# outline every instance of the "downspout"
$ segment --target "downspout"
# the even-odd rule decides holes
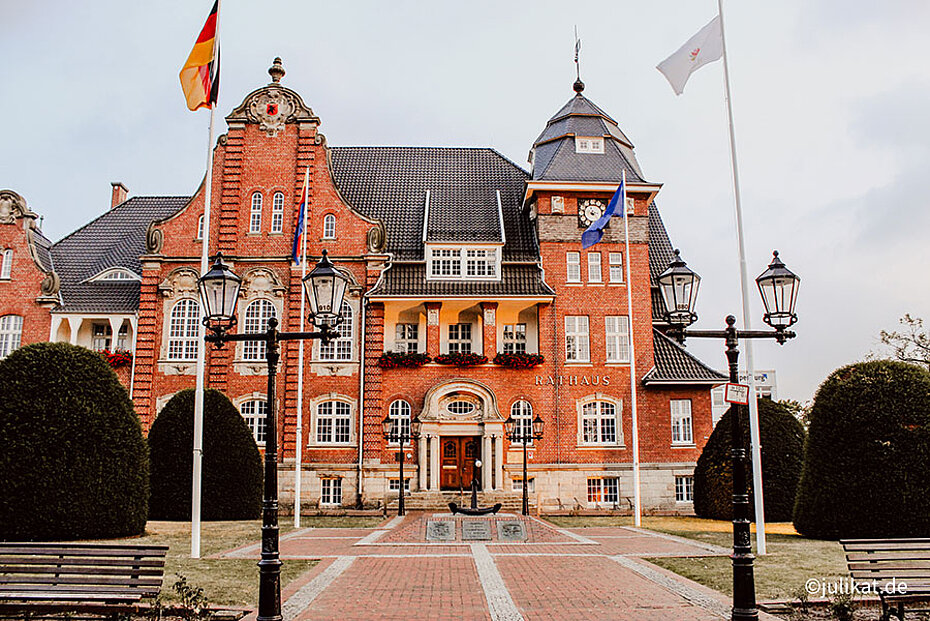
[[[555,376],[554,380],[555,392],[554,398],[555,404],[556,454],[557,459],[555,463],[562,464],[560,432],[559,393],[559,388],[561,384],[561,377],[559,371],[559,351],[558,324],[557,303],[558,295],[553,298],[553,342],[554,346],[553,351],[553,357]]]
[[[133,400],[134,384],[137,357],[138,327],[138,313],[136,313],[136,320],[133,326],[134,336],[132,353],[133,353],[130,376],[129,397],[131,401]],[[133,404],[134,410],[135,408],[135,404]]]
[[[361,313],[362,319],[361,323],[360,338],[359,402],[358,427],[357,492],[356,505],[358,509],[363,508],[363,479],[362,475],[363,457],[364,416],[366,359],[368,298],[367,293],[362,295],[361,306]]]

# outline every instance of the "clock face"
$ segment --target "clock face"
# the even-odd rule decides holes
[[[605,202],[597,199],[584,199],[579,201],[578,208],[578,214],[579,226],[588,227],[595,221],[602,216],[606,208]]]

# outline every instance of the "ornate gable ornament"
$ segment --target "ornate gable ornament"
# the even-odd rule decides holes
[[[193,268],[187,267],[181,267],[172,271],[159,285],[158,289],[164,298],[177,298],[190,297],[195,299],[199,299],[198,281],[199,277],[199,272]]]
[[[247,299],[265,294],[269,294],[276,298],[283,298],[286,292],[286,287],[282,284],[281,280],[276,272],[270,269],[263,267],[257,267],[250,270],[243,275],[242,285],[240,291],[240,298]]]
[[[318,126],[320,121],[296,92],[280,85],[280,81],[285,72],[279,56],[268,71],[272,78],[271,83],[250,93],[244,100],[226,119],[228,123],[237,122],[258,124],[260,129],[270,137],[275,137],[288,123],[310,123]]]
[[[37,214],[28,209],[26,202],[19,194],[11,190],[0,190],[0,224],[14,224],[18,218],[29,218],[33,220],[37,219]]]

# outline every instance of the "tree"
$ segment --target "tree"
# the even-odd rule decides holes
[[[261,458],[251,431],[237,409],[222,392],[207,389],[204,400],[202,483],[202,517],[206,520],[254,519],[260,516],[263,480]],[[188,389],[179,392],[164,406],[151,427],[148,438],[152,461],[150,519],[191,520],[191,502],[194,390]]]
[[[145,440],[128,394],[107,362],[97,352],[64,343],[41,343],[19,348],[0,362],[0,540],[65,540],[121,537],[143,534],[147,516],[149,462]]]
[[[790,521],[802,464],[805,433],[801,423],[796,417],[792,402],[776,402],[764,398],[758,400],[761,437],[765,517],[767,521]],[[732,520],[731,412],[727,411],[716,425],[698,460],[694,474],[694,511],[699,517]],[[749,455],[749,433],[746,427],[743,434],[744,447]],[[751,467],[747,460],[746,479],[751,489],[752,482]]]
[[[930,335],[924,328],[922,319],[905,314],[898,322],[903,327],[901,332],[882,330],[880,334],[881,342],[892,349],[894,358],[900,361],[921,365],[930,370]]]
[[[818,389],[810,415],[809,434],[794,513],[794,524],[797,531],[806,536],[825,539],[915,536],[930,530],[930,372],[918,366],[897,361],[879,360],[848,365],[833,372]]]

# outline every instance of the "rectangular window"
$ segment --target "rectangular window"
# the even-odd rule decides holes
[[[261,230],[262,206],[262,195],[257,192],[253,194],[251,203],[249,231],[251,233],[259,233]]]
[[[523,482],[522,478],[516,478],[512,480],[512,488],[514,492],[523,492]],[[529,494],[535,493],[535,478],[527,478],[527,490]]]
[[[601,259],[601,254],[598,252],[589,252],[587,256],[588,262],[588,282],[598,283],[602,282]]]
[[[240,409],[241,414],[245,420],[257,444],[264,445],[267,431],[267,402],[264,400],[250,400],[241,404]]]
[[[594,505],[609,505],[613,506],[619,504],[619,486],[617,478],[589,478],[587,481],[587,489],[588,503]]]
[[[471,324],[463,323],[458,324],[449,324],[449,331],[448,349],[449,353],[471,353]]]
[[[457,278],[461,276],[461,249],[431,249],[431,276],[437,278]]]
[[[465,275],[469,278],[496,278],[496,250],[492,249],[485,250],[471,249],[466,249],[466,264]]]
[[[670,401],[671,414],[672,444],[693,445],[692,424],[691,401],[688,399]]]
[[[676,502],[693,502],[693,476],[675,476],[675,490]]]
[[[566,362],[590,362],[588,327],[588,316],[565,316],[565,323],[566,355]]]
[[[399,488],[399,478],[391,478],[388,482],[388,487],[389,491],[397,492]],[[410,478],[404,477],[404,491],[405,495],[410,493]]]
[[[616,252],[611,252],[609,255],[609,281],[612,283],[621,283],[624,281],[623,266],[623,257],[622,253]]]
[[[602,137],[588,137],[576,136],[575,141],[576,153],[592,153],[599,154],[604,153],[604,142]]]
[[[351,409],[348,403],[338,401],[329,401],[318,404],[317,409],[316,432],[317,444],[348,444],[351,439]]]
[[[576,283],[581,282],[580,259],[580,252],[566,252],[566,281],[570,283]]]
[[[416,353],[418,350],[418,324],[412,323],[397,323],[395,330],[395,336],[394,351],[404,353]]]
[[[110,350],[112,330],[109,324],[95,324],[93,326],[93,330],[92,349],[96,351]]]
[[[281,233],[283,230],[284,204],[284,195],[280,192],[276,192],[273,198],[272,212],[271,231],[273,233]]]
[[[605,321],[606,345],[606,362],[629,363],[630,358],[629,320],[628,316],[606,316]]]
[[[321,494],[320,505],[342,505],[342,482],[341,478],[334,478],[330,479],[321,479]]]
[[[601,401],[588,402],[582,406],[582,440],[584,444],[595,445],[618,445],[618,426],[617,408],[613,403]]]
[[[503,353],[526,353],[526,324],[509,324],[503,326]]]

